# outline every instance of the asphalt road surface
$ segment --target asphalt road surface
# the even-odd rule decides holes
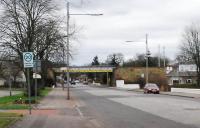
[[[32,115],[27,115],[23,120],[19,121],[10,128],[200,128],[200,99],[185,98],[181,97],[173,96],[148,94],[126,91],[104,88],[91,87],[84,85],[80,84],[73,87],[74,88],[70,88],[71,100],[66,100],[67,94],[66,88],[64,92],[61,88],[54,88],[52,92],[46,97],[42,101],[37,107],[39,108],[33,111]]]
[[[78,99],[80,103],[79,108],[81,115],[95,121],[97,126],[100,128],[200,128],[200,99],[185,98],[173,96],[146,94],[117,90],[110,89],[106,88],[98,88],[90,87],[84,86],[86,87],[78,87],[72,89],[73,95]]]

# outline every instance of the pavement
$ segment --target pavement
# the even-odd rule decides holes
[[[93,122],[89,119],[85,117],[83,117],[81,112],[79,110],[80,103],[79,102],[72,94],[71,99],[72,100],[67,100],[67,93],[66,88],[64,92],[61,88],[54,88],[52,92],[46,97],[45,97],[39,105],[33,110],[31,115],[29,115],[27,110],[13,110],[8,112],[12,112],[19,113],[26,115],[23,119],[12,126],[9,128],[97,128],[95,122]]]
[[[177,92],[160,92],[160,94],[164,95],[177,96],[183,97],[194,98],[200,98],[200,94],[189,93]]]
[[[182,92],[165,92],[161,91],[160,94],[162,95],[177,96],[181,97],[194,98],[200,98],[200,94],[194,93],[190,92],[192,93]],[[143,89],[129,89],[123,88],[109,87],[111,89],[121,90],[126,91],[131,91],[136,92],[143,93]]]

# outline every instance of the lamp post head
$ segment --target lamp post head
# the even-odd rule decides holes
[[[91,14],[91,16],[102,16],[104,14]]]
[[[135,42],[133,41],[124,41],[128,43],[129,42]]]

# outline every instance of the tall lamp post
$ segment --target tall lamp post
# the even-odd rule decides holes
[[[69,25],[70,15],[81,15],[96,16],[100,16],[104,14],[89,14],[91,13],[83,14],[74,14],[70,13],[69,7],[70,9],[70,4],[71,3],[67,2],[67,100],[70,100],[70,93],[69,88],[70,84],[69,86],[69,81],[70,77],[69,70],[70,66],[69,68],[70,65],[69,60],[70,62],[69,56],[70,58],[69,45],[69,34],[70,36],[69,29]]]
[[[145,71],[146,77],[146,84],[150,83],[149,82],[149,73],[148,68],[149,66],[148,59],[150,55],[150,52],[148,46],[148,34],[146,34],[146,39],[145,43],[146,47],[146,51],[145,55],[146,59],[146,67]],[[128,42],[136,42],[134,41],[125,41]]]

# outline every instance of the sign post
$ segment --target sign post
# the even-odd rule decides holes
[[[31,96],[30,81],[30,73],[29,68],[32,68],[33,66],[33,53],[31,52],[24,52],[23,54],[23,58],[24,68],[27,68],[27,77],[28,91],[29,106],[29,114],[31,114]]]
[[[34,63],[33,71],[35,74],[35,78],[34,76],[35,82],[35,104],[37,104],[37,95],[38,91],[37,93],[38,85],[38,80],[37,82],[38,76],[37,78],[38,72],[41,72],[41,61],[37,59],[33,61]]]

